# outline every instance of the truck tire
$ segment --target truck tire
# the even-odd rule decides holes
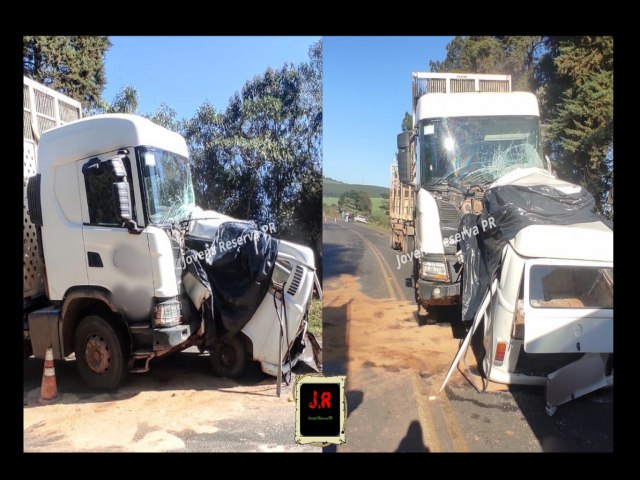
[[[239,378],[244,372],[246,361],[246,351],[241,338],[237,335],[231,338],[222,338],[217,341],[214,346],[214,350],[210,352],[210,359],[213,372],[216,376],[231,378]]]
[[[93,389],[102,390],[115,390],[127,374],[127,354],[125,338],[120,329],[116,328],[100,315],[90,315],[82,319],[75,332],[74,341],[76,361],[80,374],[87,385]]]

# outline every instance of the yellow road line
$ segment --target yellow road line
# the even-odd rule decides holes
[[[381,269],[385,281],[389,290],[391,298],[398,300],[404,300],[401,288],[392,272],[390,271],[388,266],[381,254],[372,242],[356,231],[351,230],[357,235],[369,246],[373,254]],[[395,293],[391,285],[393,284],[396,290]]]
[[[420,386],[420,379],[417,372],[414,371],[411,377],[413,387],[417,403],[420,420],[423,426],[423,439],[431,451],[440,451],[441,446],[438,438],[438,434],[437,430],[433,429],[433,419],[429,402],[426,400],[430,394],[424,391]],[[446,393],[443,393],[436,396],[441,400],[439,403],[442,409],[449,436],[456,452],[467,452],[468,448],[455,414]],[[392,297],[398,300],[404,300],[401,287],[379,251],[371,241],[367,239],[360,233],[352,229],[353,233],[359,236],[370,248],[380,266],[388,288]],[[388,277],[397,289],[397,294],[393,293]],[[445,434],[444,431],[439,434]]]
[[[414,370],[411,375],[411,381],[418,408],[418,414],[422,429],[423,442],[432,453],[438,452],[442,451],[437,432],[435,428],[431,409],[427,400],[427,393],[422,389],[419,374]]]
[[[391,276],[387,272],[385,267],[385,263],[378,255],[377,250],[373,244],[367,239],[359,233],[352,229],[350,230],[360,237],[370,248],[374,257],[379,265],[379,266],[388,289],[390,298],[398,300],[399,296],[394,292],[392,285],[390,281]]]
[[[447,421],[446,424],[449,431],[449,435],[454,446],[455,452],[468,452],[469,450],[464,438],[462,431],[447,395],[446,392],[441,392],[440,397],[442,400],[440,404],[444,416]]]

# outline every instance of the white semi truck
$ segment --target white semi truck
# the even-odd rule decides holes
[[[209,353],[215,374],[238,377],[242,372],[247,357],[259,362],[264,373],[280,376],[294,366],[302,350],[314,284],[318,286],[312,249],[268,236],[275,226],[259,228],[251,222],[237,220],[214,211],[205,211],[196,206],[185,138],[139,116],[118,114],[81,118],[80,103],[24,77],[24,329],[25,353],[42,359],[50,347],[56,360],[74,353],[80,374],[89,386],[99,389],[116,389],[127,372],[147,372],[150,361],[193,345]]]
[[[474,181],[473,172],[480,163],[491,156],[492,152],[510,142],[510,135],[528,135],[528,143],[538,148],[538,108],[535,96],[529,93],[511,93],[511,81],[508,75],[466,75],[414,72],[412,76],[412,113],[414,130],[398,134],[398,170],[401,182],[413,187],[414,200],[413,219],[415,249],[420,252],[419,259],[414,256],[418,305],[427,309],[432,305],[449,305],[460,303],[461,264],[458,260],[456,242],[446,241],[457,233],[460,220],[464,213],[481,213],[483,188]]]
[[[399,180],[415,188],[414,211],[416,261],[414,270],[418,307],[462,303],[462,320],[472,322],[468,337],[448,375],[465,355],[472,333],[482,324],[484,355],[479,362],[486,379],[502,383],[547,385],[547,412],[552,413],[558,405],[613,382],[613,227],[594,213],[594,198],[579,186],[557,179],[541,152],[538,102],[532,93],[512,92],[510,75],[432,73],[412,73],[413,130],[397,135]]]

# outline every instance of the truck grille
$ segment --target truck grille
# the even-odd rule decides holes
[[[443,237],[451,239],[458,231],[458,228],[461,216],[457,208],[452,204],[446,201],[437,198],[437,203],[440,220],[441,233]],[[455,254],[457,250],[456,243],[449,242],[444,247],[445,254]]]
[[[437,203],[440,220],[442,224],[453,225],[458,226],[461,217],[459,212],[457,208],[452,204],[446,201],[440,199],[436,199]]]

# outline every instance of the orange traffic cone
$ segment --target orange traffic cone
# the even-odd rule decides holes
[[[41,388],[40,397],[39,401],[41,405],[47,405],[56,402],[60,398],[58,394],[55,373],[52,348],[50,346],[46,352],[44,366]]]

